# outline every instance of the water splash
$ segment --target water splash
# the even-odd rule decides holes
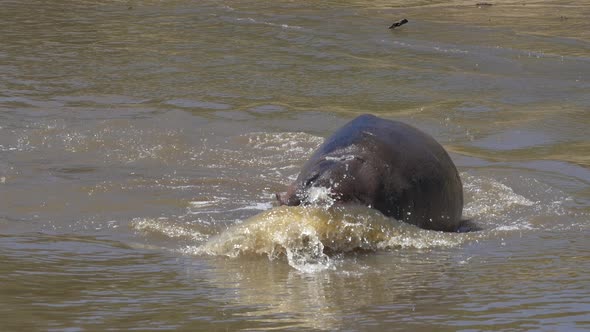
[[[322,206],[328,208],[335,204],[335,200],[333,197],[332,189],[327,187],[323,187],[319,186],[317,187],[313,186],[315,187],[310,187],[307,191],[307,199],[309,203],[313,205]]]
[[[521,195],[515,193],[513,189],[506,185],[495,180],[483,177],[464,176],[464,190],[469,193],[473,194],[476,200],[465,206],[464,213],[472,217],[492,216],[496,217],[503,214],[513,206],[532,206],[537,203],[530,200]]]
[[[329,208],[317,207],[292,207],[282,206],[261,213],[245,221],[210,239],[204,245],[187,247],[180,251],[190,254],[221,255],[231,257],[237,257],[241,255],[266,255],[272,260],[285,257],[290,265],[299,271],[310,272],[335,268],[332,253],[344,253],[356,251],[369,251],[388,250],[400,248],[430,248],[444,246],[455,246],[465,241],[465,237],[460,234],[446,233],[423,230],[411,225],[386,217],[376,210],[360,206],[334,206]]]

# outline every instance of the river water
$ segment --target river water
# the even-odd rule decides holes
[[[586,331],[590,329],[590,47],[590,1],[494,1],[492,6],[476,6],[476,1],[185,1],[0,1],[0,326],[2,331],[212,330],[288,330],[403,331],[509,330]],[[404,121],[430,133],[449,151],[462,176],[466,201],[464,213],[481,227],[482,231],[459,234],[425,231],[388,219],[370,209],[277,207],[273,193],[283,191],[312,151],[333,131],[362,112]],[[386,27],[404,17],[409,23],[393,31]]]

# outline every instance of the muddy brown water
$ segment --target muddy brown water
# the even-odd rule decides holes
[[[205,330],[241,330],[458,331],[586,331],[590,329],[590,28],[590,1],[491,1],[491,6],[476,6],[476,1],[130,1],[0,1],[0,326],[2,331]],[[448,150],[461,172],[466,200],[464,213],[484,229],[478,233],[454,234],[425,231],[389,220],[368,209],[311,209],[276,207],[272,196],[293,180],[308,155],[335,129],[362,112],[405,121],[433,135]],[[394,31],[386,28],[404,17],[410,22]],[[326,256],[325,247],[338,249]]]

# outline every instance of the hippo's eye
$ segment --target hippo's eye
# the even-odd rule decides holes
[[[314,173],[312,176],[307,179],[306,180],[304,186],[307,187],[311,185],[318,177],[319,179],[320,174],[318,173]]]

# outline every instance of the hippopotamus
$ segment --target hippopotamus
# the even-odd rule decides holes
[[[281,205],[293,206],[314,204],[317,200],[317,189],[324,189],[332,204],[361,204],[378,210],[385,215],[417,226],[424,229],[452,232],[469,230],[469,221],[462,221],[463,199],[463,186],[456,167],[447,152],[434,138],[418,129],[402,122],[385,119],[366,114],[357,117],[328,137],[303,166],[296,180],[290,185],[285,193],[276,194],[278,200]]]

